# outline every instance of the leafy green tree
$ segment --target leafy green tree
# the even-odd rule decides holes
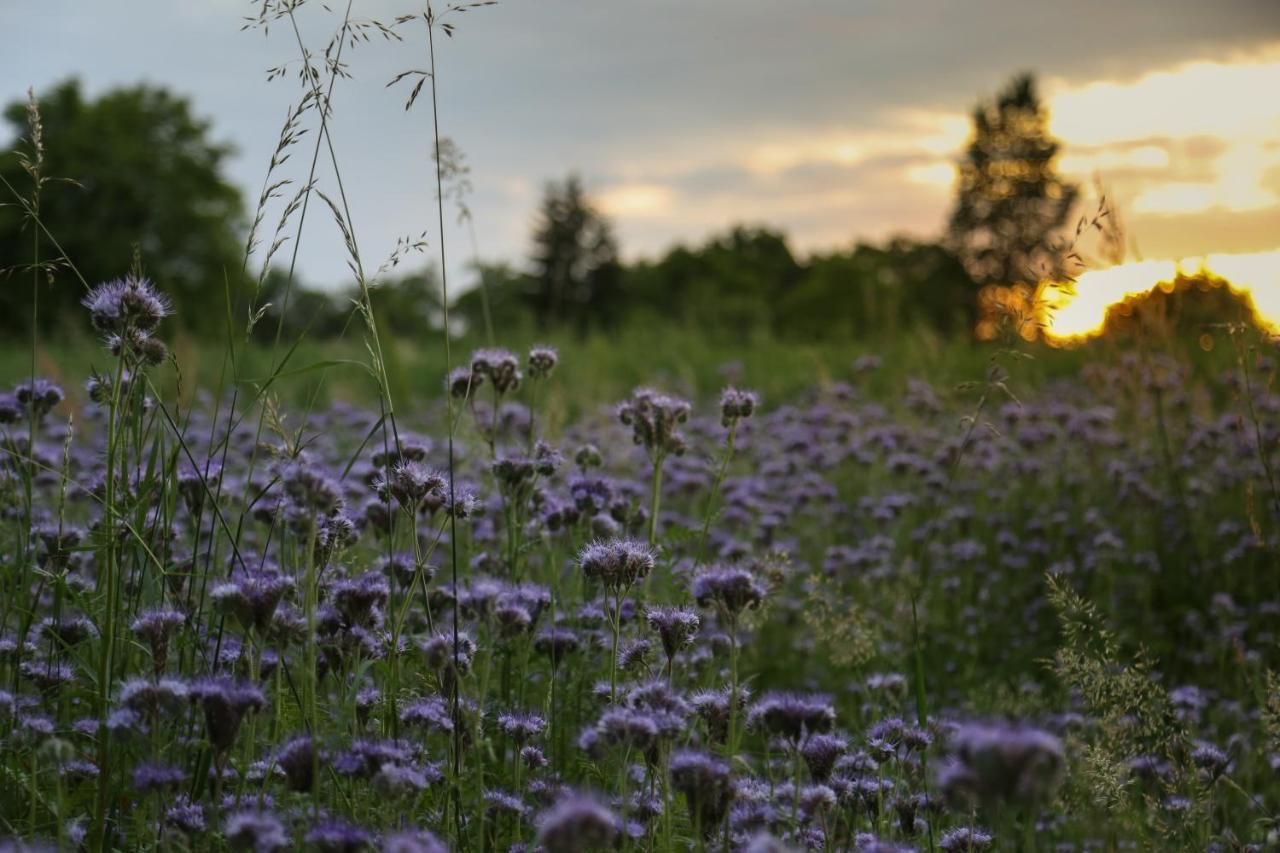
[[[540,323],[545,326],[570,322],[583,330],[590,321],[609,323],[616,321],[620,301],[621,269],[616,242],[610,224],[586,197],[579,178],[572,175],[560,183],[552,182],[547,185],[533,234],[532,276],[535,284],[530,300]]]
[[[715,236],[698,248],[676,247],[655,264],[639,264],[629,269],[626,292],[633,302],[639,302],[658,315],[707,330],[712,329],[739,335],[770,328],[773,322],[772,306],[801,279],[803,268],[788,246],[785,235],[767,228],[736,226],[726,233]]]
[[[949,242],[977,285],[1030,285],[1057,271],[1057,235],[1065,224],[1078,195],[1078,188],[1057,175],[1055,160],[1060,145],[1048,132],[1048,115],[1039,98],[1033,75],[1016,76],[994,100],[981,102],[973,111],[973,134],[959,168],[957,199],[949,224]]]
[[[955,256],[942,245],[899,237],[882,245],[860,244],[851,252],[837,252],[810,257],[800,282],[781,299],[774,312],[780,334],[810,338],[834,338],[891,334],[910,327],[926,326],[945,334],[966,330],[973,325],[975,306],[973,284]]]
[[[210,140],[210,123],[193,115],[188,100],[148,84],[112,90],[88,100],[75,80],[63,83],[40,97],[44,149],[43,174],[50,178],[40,192],[40,219],[91,285],[129,271],[136,249],[144,270],[176,303],[176,322],[202,331],[219,331],[225,326],[227,287],[236,295],[244,285],[240,239],[243,211],[241,193],[222,174],[232,147]],[[0,185],[0,266],[19,270],[33,261],[32,223],[8,189]],[[31,134],[25,102],[8,106],[4,114],[16,138],[0,158],[0,174],[18,192],[27,196],[33,184],[21,161],[21,151],[29,147]],[[55,269],[52,284],[40,288],[40,319],[44,327],[68,320],[84,289],[67,271]],[[12,279],[0,283],[0,326],[12,330],[30,325],[32,292]],[[61,256],[47,239],[42,239],[42,261]]]

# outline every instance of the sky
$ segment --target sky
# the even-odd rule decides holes
[[[738,222],[782,228],[800,252],[824,251],[899,234],[936,237],[949,216],[955,162],[967,138],[970,109],[1022,69],[1038,73],[1067,175],[1089,185],[1098,174],[1125,224],[1136,257],[1171,260],[1209,254],[1280,249],[1280,3],[1275,0],[1076,0],[1070,3],[985,0],[506,0],[453,18],[457,33],[436,45],[441,131],[463,149],[469,165],[475,241],[448,216],[445,237],[450,275],[465,284],[464,265],[473,255],[522,265],[544,182],[575,171],[612,220],[627,258],[655,256],[676,243],[693,244]],[[236,147],[228,174],[255,202],[284,117],[298,96],[298,39],[318,53],[340,23],[344,0],[311,1],[298,8],[299,37],[283,22],[243,31],[262,0],[0,0],[10,38],[0,56],[0,96],[9,101],[78,75],[89,94],[145,80],[189,96],[197,114],[211,120],[214,137]],[[343,53],[349,75],[335,84],[331,134],[362,255],[370,266],[393,253],[398,238],[426,232],[432,259],[438,250],[429,100],[404,110],[408,86],[386,87],[396,73],[426,66],[425,28],[407,24],[398,43],[373,39]],[[345,248],[331,219],[311,215],[297,254],[303,281],[332,288],[348,284]],[[387,21],[423,9],[423,0],[353,0],[353,16]],[[311,150],[303,143],[281,175],[302,183]],[[327,163],[318,175],[323,189],[336,187]],[[268,83],[267,69],[284,64],[289,74]]]

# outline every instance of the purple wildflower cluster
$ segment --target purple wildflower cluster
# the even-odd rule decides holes
[[[893,405],[871,401],[864,385],[834,382],[765,412],[756,394],[732,388],[704,404],[640,388],[607,418],[549,427],[537,405],[564,370],[555,349],[479,350],[447,382],[455,400],[389,414],[340,403],[297,420],[278,410],[204,399],[172,420],[168,402],[147,397],[168,302],[145,280],[129,278],[94,289],[84,302],[114,361],[86,393],[84,425],[68,435],[59,386],[30,378],[0,397],[4,608],[0,614],[0,762],[6,769],[0,815],[30,843],[199,849],[359,851],[700,849],[905,851],[1162,846],[1262,849],[1277,801],[1275,720],[1280,598],[1265,580],[1275,563],[1280,500],[1269,485],[1280,405],[1268,382],[1198,381],[1175,362],[1122,360],[985,414],[992,428],[957,432],[949,395],[913,380]],[[847,375],[858,384],[875,364],[863,358]],[[458,416],[451,462],[446,410]]]

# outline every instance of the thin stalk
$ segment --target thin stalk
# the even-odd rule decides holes
[[[439,234],[439,251],[441,275],[441,298],[446,376],[452,372],[451,339],[444,217],[443,174],[441,161],[439,156],[440,144],[437,74],[434,45],[435,13],[428,2],[427,20],[432,108],[432,123],[436,169],[436,190]],[[447,448],[449,483],[451,580],[456,594],[458,579],[457,531],[453,397],[451,393],[445,393],[447,421]],[[452,758],[455,828],[459,841],[463,838],[460,793],[459,787],[461,776],[461,724],[459,686],[457,676],[451,682],[451,700],[454,725]],[[459,671],[459,618],[458,595],[452,596],[453,622],[452,632],[454,672]]]
[[[706,559],[706,545],[717,499],[723,482],[734,453],[737,427],[738,421],[734,420],[730,425],[726,443],[725,452],[713,482],[710,494],[708,498],[703,525],[701,529],[697,548],[695,552],[699,563],[704,563]]]

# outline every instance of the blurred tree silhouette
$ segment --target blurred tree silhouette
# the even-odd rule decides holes
[[[159,88],[145,85],[112,90],[91,101],[85,98],[75,80],[62,83],[39,99],[43,119],[44,175],[59,179],[44,184],[39,216],[90,284],[127,273],[137,245],[144,269],[177,303],[176,323],[203,330],[220,330],[225,324],[226,287],[242,288],[239,236],[243,205],[238,189],[224,178],[222,170],[232,148],[209,140],[209,123],[193,116],[188,101]],[[0,213],[0,261],[13,272],[33,258],[31,225],[14,198],[4,198]],[[40,320],[47,329],[83,296],[83,287],[68,274],[57,274],[54,286],[40,288]],[[0,327],[11,330],[29,327],[31,292],[11,279],[0,290]],[[25,194],[32,183],[15,150],[0,156],[0,173],[18,191]],[[12,149],[29,136],[27,105],[21,102],[10,105],[4,113],[17,139],[5,148]],[[42,234],[44,260],[57,255]]]
[[[713,237],[699,249],[676,247],[657,263],[641,263],[628,268],[626,293],[634,305],[639,305],[664,318],[739,335],[772,325],[772,305],[800,280],[802,268],[788,246],[785,235],[765,228],[738,226],[723,235]]]
[[[1054,161],[1060,146],[1048,133],[1047,113],[1039,99],[1033,75],[1027,74],[1016,76],[994,100],[981,102],[973,111],[973,135],[960,164],[956,203],[949,224],[948,241],[974,282],[989,290],[980,301],[989,306],[1001,301],[991,290],[995,288],[1025,289],[1060,272],[1057,239],[1078,196],[1078,188],[1058,176]]]
[[[538,320],[544,326],[566,323],[585,329],[589,322],[616,322],[621,299],[621,268],[611,226],[586,197],[578,176],[571,175],[561,183],[552,182],[547,185],[534,231],[533,276],[535,287],[530,296]]]
[[[1228,282],[1208,274],[1200,273],[1192,275],[1179,275],[1174,281],[1161,283],[1145,293],[1129,296],[1107,309],[1103,334],[1113,338],[1152,339],[1176,341],[1199,340],[1207,349],[1213,346],[1213,329],[1224,324],[1258,325],[1257,314],[1250,296],[1232,289]]]
[[[839,252],[811,257],[799,284],[782,299],[777,309],[778,332],[805,337],[840,337],[891,334],[916,326],[929,326],[944,334],[967,333],[973,326],[975,310],[973,284],[956,257],[941,244],[898,237],[880,246],[862,243],[851,252]]]

